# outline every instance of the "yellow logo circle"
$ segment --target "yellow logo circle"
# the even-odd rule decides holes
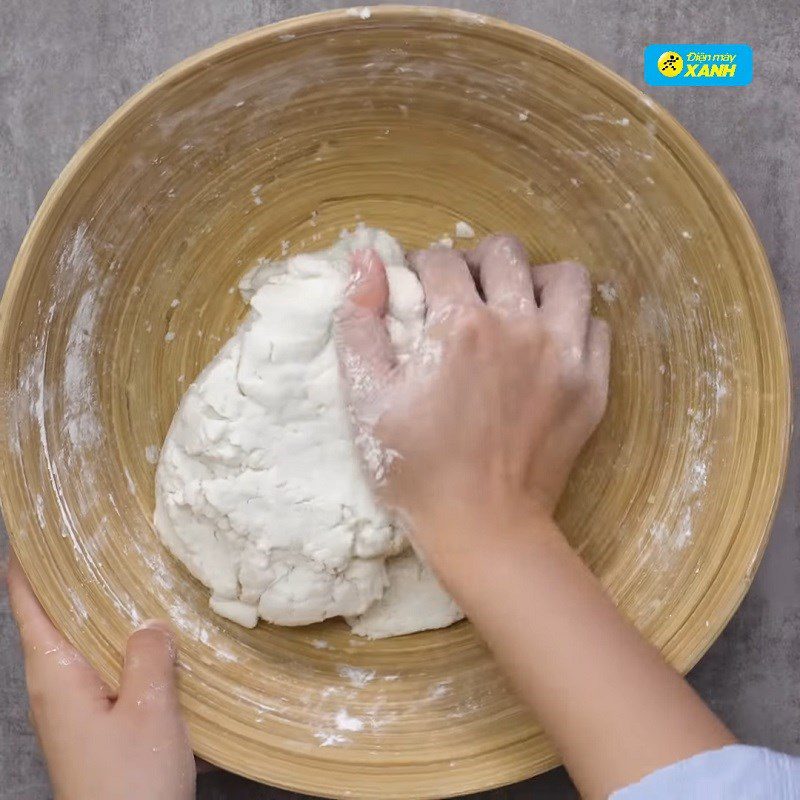
[[[665,51],[659,58],[657,64],[660,73],[666,77],[674,77],[680,75],[683,67],[683,59],[679,54],[673,51]]]

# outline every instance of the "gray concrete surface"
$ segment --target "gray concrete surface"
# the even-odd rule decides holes
[[[800,70],[797,57],[800,21],[796,0],[723,0],[656,2],[652,0],[485,0],[451,0],[450,5],[496,15],[537,29],[582,50],[642,87],[642,48],[650,42],[748,42],[755,52],[755,82],[741,89],[653,89],[650,93],[680,119],[718,162],[746,205],[763,239],[781,292],[794,356],[800,347],[800,218]],[[162,70],[199,49],[235,33],[286,17],[349,3],[285,0],[0,0],[0,283],[4,283],[21,239],[48,187],[77,147],[121,102]],[[798,441],[795,437],[787,487],[766,555],[750,592],[727,630],[691,675],[692,683],[743,739],[800,754],[800,498]],[[28,722],[23,672],[6,596],[1,594],[0,609],[0,800],[41,800],[50,796],[45,769]],[[205,800],[298,797],[219,773],[201,778],[198,795]],[[486,794],[483,798],[572,798],[577,796],[561,770],[521,785]],[[0,546],[4,558],[7,546],[2,530]],[[798,361],[795,357],[795,386],[799,386]]]

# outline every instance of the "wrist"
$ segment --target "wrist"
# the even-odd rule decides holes
[[[420,512],[409,515],[412,540],[430,565],[445,583],[449,583],[448,578],[463,570],[470,571],[485,565],[487,557],[493,560],[506,554],[512,557],[522,547],[564,539],[549,510],[529,496],[520,496],[499,501],[469,502],[439,502],[430,513]]]

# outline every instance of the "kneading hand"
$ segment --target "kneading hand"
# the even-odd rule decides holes
[[[390,345],[384,320],[388,290],[383,266],[374,252],[361,253],[355,258],[353,280],[337,319],[338,347],[358,442],[378,481],[381,496],[407,521],[409,534],[481,634],[516,689],[548,733],[584,797],[598,800],[667,764],[735,742],[735,738],[649,644],[622,618],[593,575],[565,540],[551,516],[573,462],[605,410],[609,367],[609,333],[605,324],[590,315],[591,286],[585,268],[571,262],[530,268],[520,243],[511,237],[490,237],[468,254],[433,248],[410,259],[422,282],[427,304],[426,336],[417,352],[402,364]]]
[[[119,693],[115,695],[74,648],[56,631],[35,597],[13,554],[8,573],[9,598],[21,634],[32,719],[47,763],[56,800],[188,800],[195,797],[196,766],[180,711],[174,673],[176,650],[173,636],[164,623],[153,623],[135,632],[129,639]]]
[[[605,411],[609,368],[609,332],[606,323],[591,316],[591,284],[586,268],[570,261],[531,268],[519,240],[509,236],[492,236],[466,254],[440,247],[413,254],[410,260],[423,285],[427,305],[426,340],[408,362],[399,364],[384,323],[389,292],[383,263],[373,250],[355,254],[352,280],[337,318],[337,341],[351,410],[365,457],[374,462],[376,447],[384,454],[377,487],[386,503],[407,519],[414,542],[435,563],[446,549],[474,545],[462,539],[467,526],[441,524],[441,515],[486,519],[499,532],[505,515],[525,508],[551,516],[575,459]],[[447,529],[458,534],[458,541],[447,541]]]

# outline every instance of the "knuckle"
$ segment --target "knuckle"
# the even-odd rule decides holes
[[[460,310],[456,316],[453,323],[454,333],[457,338],[470,340],[478,337],[486,329],[488,322],[488,315],[478,306],[467,306]]]
[[[586,374],[581,364],[572,358],[562,361],[561,379],[564,389],[574,396],[580,396],[585,394],[587,389],[588,383]]]
[[[599,318],[593,318],[593,323],[596,327],[598,336],[603,347],[606,348],[609,346],[611,338],[611,329],[610,325],[606,320]]]
[[[607,393],[596,386],[592,386],[587,402],[586,413],[593,430],[598,425],[604,416],[607,408]]]
[[[525,251],[522,244],[516,236],[506,233],[502,233],[489,236],[479,246],[484,256],[495,256],[499,255],[510,256],[515,256]]]
[[[345,327],[349,325],[355,325],[364,320],[370,317],[369,311],[355,302],[350,298],[345,298],[334,311],[333,318],[335,324],[341,327]]]
[[[174,695],[170,690],[170,685],[165,682],[151,681],[147,686],[135,700],[137,710],[146,715],[159,715],[163,713],[164,709],[172,707],[175,701]]]
[[[591,320],[590,339],[589,345],[590,349],[588,356],[590,360],[595,366],[595,368],[607,373],[610,365],[611,349],[611,328],[607,321],[596,318]]]
[[[579,261],[567,261],[559,262],[558,266],[564,280],[568,281],[574,285],[587,288],[591,286],[591,280],[588,268]]]
[[[457,251],[448,248],[440,247],[436,247],[416,254],[414,264],[418,272],[423,272],[437,270],[451,270],[461,265],[462,259],[462,255]]]
[[[498,233],[490,236],[485,240],[489,245],[497,247],[514,247],[521,246],[520,240],[514,235],[507,233]]]

